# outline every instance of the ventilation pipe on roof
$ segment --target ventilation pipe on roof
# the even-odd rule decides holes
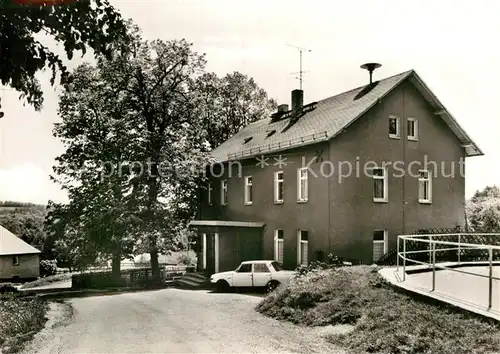
[[[296,89],[292,91],[291,96],[292,110],[292,114],[295,115],[300,114],[301,111],[303,107],[303,90],[297,89]]]

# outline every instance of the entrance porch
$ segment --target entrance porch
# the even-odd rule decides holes
[[[222,221],[218,220],[198,220],[190,222],[189,226],[197,230],[196,246],[198,259],[197,269],[208,275],[216,273],[235,269],[243,261],[261,259],[263,252],[263,235],[264,223],[254,222]]]

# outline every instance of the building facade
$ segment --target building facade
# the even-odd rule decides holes
[[[251,124],[212,152],[219,162],[208,170],[209,184],[203,189],[198,220],[192,223],[199,235],[199,267],[210,273],[232,269],[243,260],[258,259],[277,259],[289,270],[313,260],[325,260],[328,254],[332,253],[355,263],[373,263],[396,245],[397,236],[425,228],[463,226],[465,219],[465,158],[483,154],[413,70],[307,105],[302,105],[302,91],[293,91],[291,111],[281,105],[278,113],[269,119]]]

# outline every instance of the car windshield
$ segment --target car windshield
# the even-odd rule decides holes
[[[276,262],[272,262],[271,264],[276,271],[281,271],[285,269],[279,264],[279,263],[275,261]]]

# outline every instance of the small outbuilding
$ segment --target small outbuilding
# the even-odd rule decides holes
[[[24,241],[0,225],[0,280],[25,279],[35,279],[39,277],[40,251]]]

